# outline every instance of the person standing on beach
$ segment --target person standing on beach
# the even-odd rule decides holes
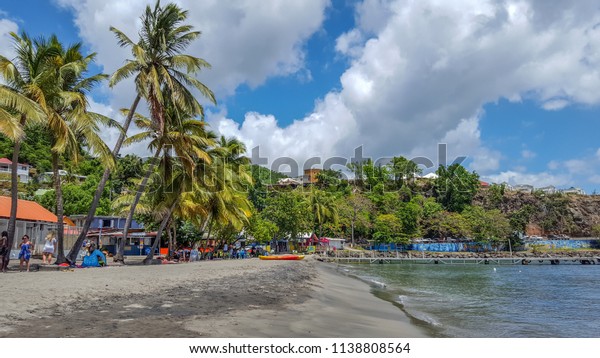
[[[20,250],[18,258],[19,258],[20,262],[20,269],[22,272],[23,266],[23,264],[26,263],[26,269],[28,273],[30,269],[30,262],[32,247],[32,243],[31,243],[28,235],[24,235],[22,238],[22,242],[20,245]]]
[[[2,258],[2,262],[0,268],[2,272],[6,272],[6,268],[7,264],[6,260],[5,255],[9,251],[8,244],[8,232],[4,230],[1,234],[0,239],[0,255]]]
[[[56,250],[57,241],[55,237],[54,238],[54,233],[50,232],[46,237],[45,239],[45,243],[42,256],[42,264],[51,264],[52,257],[54,253]]]

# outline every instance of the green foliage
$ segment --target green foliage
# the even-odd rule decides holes
[[[342,175],[341,171],[337,171],[332,169],[326,169],[328,170],[323,170],[317,174],[317,180],[320,187],[328,188],[331,187],[336,187],[340,185],[342,181],[341,182]]]
[[[258,165],[252,164],[251,167],[252,178],[255,183],[260,183],[265,185],[272,184],[276,184],[280,179],[288,177],[283,174]]]
[[[64,215],[68,216],[75,215],[83,215],[87,214],[93,198],[99,179],[97,176],[90,176],[80,186],[79,184],[67,183],[62,185],[64,211]],[[56,201],[55,190],[50,190],[36,199],[43,207],[55,213]],[[108,197],[108,192],[105,191],[97,210],[97,215],[111,215],[111,203]]]
[[[276,224],[270,221],[265,219],[259,214],[256,214],[251,216],[249,220],[249,224],[247,228],[247,233],[253,237],[257,242],[263,244],[267,243],[273,239],[279,230]]]
[[[474,239],[481,242],[494,241],[502,241],[507,239],[511,232],[511,228],[509,220],[497,209],[487,211],[481,207],[475,206],[470,206],[465,209],[462,216],[465,218],[471,234]]]
[[[592,235],[596,237],[600,237],[600,224],[596,224],[592,226],[591,231]]]
[[[421,237],[421,222],[423,215],[423,209],[416,201],[412,201],[407,203],[402,203],[396,215],[401,219],[403,230],[402,235],[410,239],[411,238]]]
[[[408,238],[403,234],[403,230],[402,221],[396,216],[392,214],[382,214],[378,215],[375,221],[373,238],[376,242],[381,243],[394,243],[405,244],[409,242]]]
[[[447,210],[453,212],[462,212],[472,201],[480,185],[479,176],[476,172],[470,173],[460,164],[454,164],[447,167],[441,165],[436,172],[438,176],[434,183],[435,196],[438,202]]]
[[[299,190],[276,192],[267,199],[267,204],[262,213],[264,219],[268,220],[274,223],[278,227],[277,236],[283,238],[287,237],[295,240],[299,234],[310,231],[313,223],[312,213],[309,206],[306,202],[303,193]]]
[[[397,188],[403,187],[406,183],[410,183],[414,182],[415,176],[422,174],[422,169],[418,167],[416,163],[401,156],[399,157],[393,157],[390,170],[393,176],[396,183]]]
[[[533,215],[535,210],[533,206],[529,205],[525,205],[509,215],[509,220],[511,229],[515,232],[525,233],[527,224],[529,223]]]

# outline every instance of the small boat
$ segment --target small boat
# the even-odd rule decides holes
[[[285,254],[287,255],[283,255],[263,256],[259,256],[260,261],[261,260],[300,260],[304,259],[304,255]]]

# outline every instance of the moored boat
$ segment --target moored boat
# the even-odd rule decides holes
[[[281,255],[263,256],[259,256],[259,259],[264,260],[300,260],[304,259],[304,255],[287,254],[285,255]]]

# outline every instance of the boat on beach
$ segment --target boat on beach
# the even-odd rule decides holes
[[[285,255],[281,255],[263,256],[259,256],[260,261],[261,260],[300,260],[304,259],[304,255],[287,254]]]

